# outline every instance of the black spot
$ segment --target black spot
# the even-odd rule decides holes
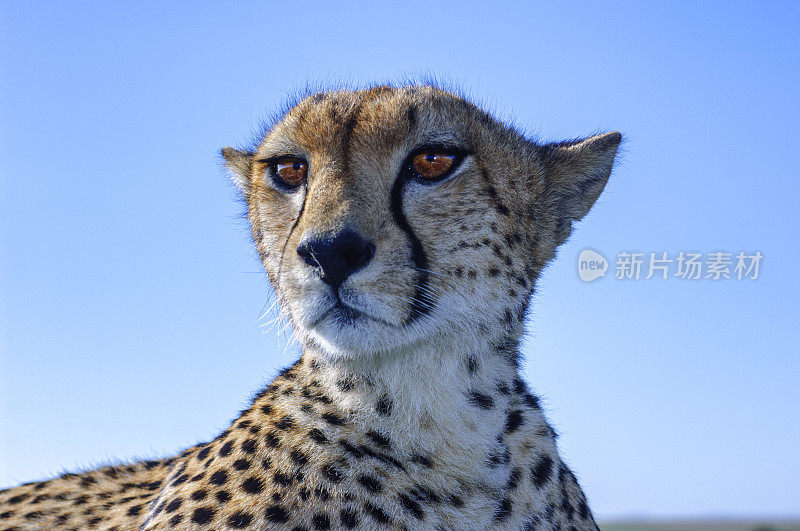
[[[180,485],[188,480],[189,478],[188,474],[181,474],[181,475],[176,478],[176,479],[172,481],[171,486],[176,486]]]
[[[270,458],[266,457],[262,460],[261,465],[264,470],[267,470],[271,468],[272,462]]]
[[[336,383],[337,387],[343,392],[348,392],[355,388],[355,383],[353,378],[349,377],[340,379]]]
[[[523,424],[524,420],[521,410],[511,410],[508,414],[506,421],[505,428],[506,433],[511,433],[515,431]]]
[[[479,407],[483,409],[490,409],[494,406],[494,402],[492,398],[488,395],[477,391],[472,391],[467,394],[468,399],[472,405]]]
[[[201,507],[196,509],[193,513],[191,518],[192,522],[200,524],[205,524],[211,521],[215,514],[215,510],[210,507]]]
[[[322,431],[317,428],[312,428],[308,433],[309,437],[316,442],[320,444],[326,444],[328,441]]]
[[[542,455],[537,463],[532,468],[532,479],[534,484],[537,488],[541,488],[549,479],[552,473],[553,461],[548,455]]]
[[[353,529],[357,526],[359,521],[356,513],[354,510],[347,508],[341,510],[340,515],[341,520],[341,524],[345,527],[349,529]]]
[[[282,377],[286,379],[292,380],[296,378],[295,370],[300,362],[299,360],[289,366],[285,367],[281,369],[275,379]]]
[[[378,452],[365,445],[360,445],[358,448],[362,453],[379,460],[384,463],[390,464],[396,467],[401,470],[405,471],[405,467],[398,460],[391,456],[380,452]]]
[[[290,457],[294,463],[295,463],[299,466],[303,466],[307,463],[309,459],[307,455],[297,449],[293,449],[290,454]]]
[[[249,460],[245,459],[236,459],[238,460],[234,461],[233,466],[236,470],[245,470],[249,468],[250,468],[251,464]]]
[[[414,517],[420,520],[424,518],[424,513],[419,503],[404,493],[399,495],[399,499],[404,508],[408,510]]]
[[[89,500],[89,496],[85,495],[83,495],[78,497],[73,501],[73,505],[77,506],[86,504]],[[27,494],[25,497],[27,498]]]
[[[366,475],[362,475],[358,478],[358,482],[368,490],[373,493],[378,493],[382,491],[382,486],[380,482],[375,478],[371,476]]]
[[[29,497],[27,494],[22,494],[18,495],[8,499],[7,502],[9,504],[15,504],[19,503],[23,501]]]
[[[263,491],[264,485],[263,481],[255,476],[251,476],[243,482],[241,486],[242,490],[250,494],[257,494]]]
[[[477,361],[475,357],[473,356],[468,356],[466,360],[467,368],[469,374],[475,374],[475,373],[477,369]]]
[[[266,434],[265,438],[265,442],[268,446],[272,448],[276,448],[280,446],[280,439],[275,431],[271,431]]]
[[[283,506],[279,505],[271,505],[266,509],[265,514],[266,517],[269,521],[277,523],[284,523],[289,520],[289,515],[287,510]]]
[[[257,448],[257,440],[250,438],[252,439],[247,439],[242,443],[241,447],[244,452],[251,454],[255,452]]]
[[[339,426],[343,424],[344,420],[340,417],[333,413],[327,412],[321,415],[322,419],[328,423],[332,425]]]
[[[276,471],[273,477],[275,482],[283,486],[289,486],[292,482],[292,478],[288,475],[280,471]]]
[[[523,397],[524,403],[528,406],[533,409],[540,409],[539,399],[535,396],[528,392],[524,392]]]
[[[353,456],[358,459],[362,458],[364,455],[364,451],[343,439],[339,441],[339,445],[346,451]]]
[[[288,430],[293,428],[295,424],[294,419],[290,416],[285,416],[279,421],[275,425],[275,427],[281,430]]]
[[[589,519],[590,513],[588,506],[585,500],[581,499],[578,506],[578,511],[581,518],[585,520]]]
[[[381,508],[371,504],[370,502],[365,502],[364,507],[367,514],[374,520],[380,524],[385,525],[389,523],[390,519],[386,514]]]
[[[418,453],[414,453],[411,457],[411,461],[417,464],[419,464],[428,468],[432,468],[433,464],[429,458],[423,455]]]
[[[422,503],[429,504],[434,503],[438,503],[441,501],[438,495],[433,491],[430,488],[416,484],[410,492],[414,499]]]
[[[312,516],[312,525],[314,529],[322,530],[326,530],[330,529],[331,525],[329,516],[323,513],[317,513]]]
[[[518,484],[521,475],[521,471],[518,467],[513,469],[510,475],[506,488],[508,490],[513,490],[517,488]]]
[[[253,519],[252,515],[248,513],[242,511],[238,511],[230,516],[227,521],[228,526],[239,529],[244,528],[250,525]]]
[[[212,474],[209,478],[209,482],[216,485],[223,485],[227,480],[227,472],[224,470],[218,470]]]
[[[181,505],[183,500],[179,497],[169,502],[166,506],[164,510],[168,513],[173,512],[178,509]]]
[[[499,507],[495,513],[495,521],[502,521],[506,519],[511,514],[512,506],[510,499],[506,498],[502,500],[502,501]]]
[[[391,448],[391,441],[386,437],[378,433],[373,430],[369,430],[366,434],[369,439],[376,445],[382,448],[387,449]]]
[[[534,516],[534,517],[524,523],[523,526],[522,531],[537,531],[538,525],[540,524],[542,519],[538,516]]]
[[[233,447],[233,443],[230,441],[228,441],[219,449],[218,454],[223,457],[229,455],[231,452]]]
[[[415,129],[417,122],[417,118],[416,111],[414,107],[409,106],[406,112],[407,119],[409,123],[409,127],[411,130]]]
[[[269,415],[270,414],[271,414],[273,409],[271,404],[266,404],[262,406],[261,406],[260,410],[265,414]]]
[[[376,406],[376,410],[380,416],[390,416],[392,412],[393,406],[393,401],[388,395],[384,394],[378,400]]]
[[[464,502],[462,498],[456,495],[451,495],[448,499],[449,502],[453,507],[460,508],[464,506]]]
[[[177,526],[183,519],[183,515],[181,514],[175,514],[170,520],[170,524],[173,526]]]
[[[336,483],[340,483],[343,479],[343,475],[341,471],[331,464],[327,464],[322,467],[322,471],[326,478],[328,478],[331,482]]]
[[[231,496],[227,491],[223,490],[219,490],[215,495],[216,499],[221,503],[227,503],[231,498]]]

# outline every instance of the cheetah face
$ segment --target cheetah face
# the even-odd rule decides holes
[[[532,143],[461,98],[432,87],[391,88],[381,87],[365,91],[324,93],[306,98],[291,110],[264,137],[252,153],[226,148],[223,153],[247,202],[253,237],[270,279],[301,343],[316,346],[330,356],[345,357],[395,351],[418,341],[489,328],[519,327],[538,273],[570,233],[571,223],[584,215],[605,186],[620,137],[617,132],[584,141],[542,146]]]

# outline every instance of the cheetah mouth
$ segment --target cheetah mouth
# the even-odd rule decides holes
[[[378,317],[373,316],[363,311],[357,309],[345,303],[337,296],[336,301],[332,306],[323,312],[310,326],[315,327],[321,324],[326,320],[330,320],[342,327],[347,326],[355,326],[359,320],[367,320],[376,322],[388,326],[395,327],[397,326]]]

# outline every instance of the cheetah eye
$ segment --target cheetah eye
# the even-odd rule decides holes
[[[434,181],[444,179],[455,168],[462,157],[462,155],[458,153],[442,149],[424,149],[413,156],[411,162],[411,169],[418,178],[429,181]]]
[[[303,183],[307,177],[308,165],[306,162],[298,158],[289,156],[285,156],[277,159],[273,163],[273,167],[276,177],[284,184],[292,188],[296,187]]]

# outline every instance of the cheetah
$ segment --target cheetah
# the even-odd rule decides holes
[[[535,143],[459,95],[429,84],[326,91],[306,96],[274,122],[251,149],[223,148],[222,156],[246,204],[252,238],[284,315],[303,349],[301,357],[272,380],[222,433],[173,457],[101,468],[0,491],[0,528],[11,529],[382,529],[598,529],[580,485],[557,451],[556,437],[535,395],[520,375],[520,345],[526,313],[540,272],[599,197],[609,177],[622,135],[616,132],[558,143]]]

